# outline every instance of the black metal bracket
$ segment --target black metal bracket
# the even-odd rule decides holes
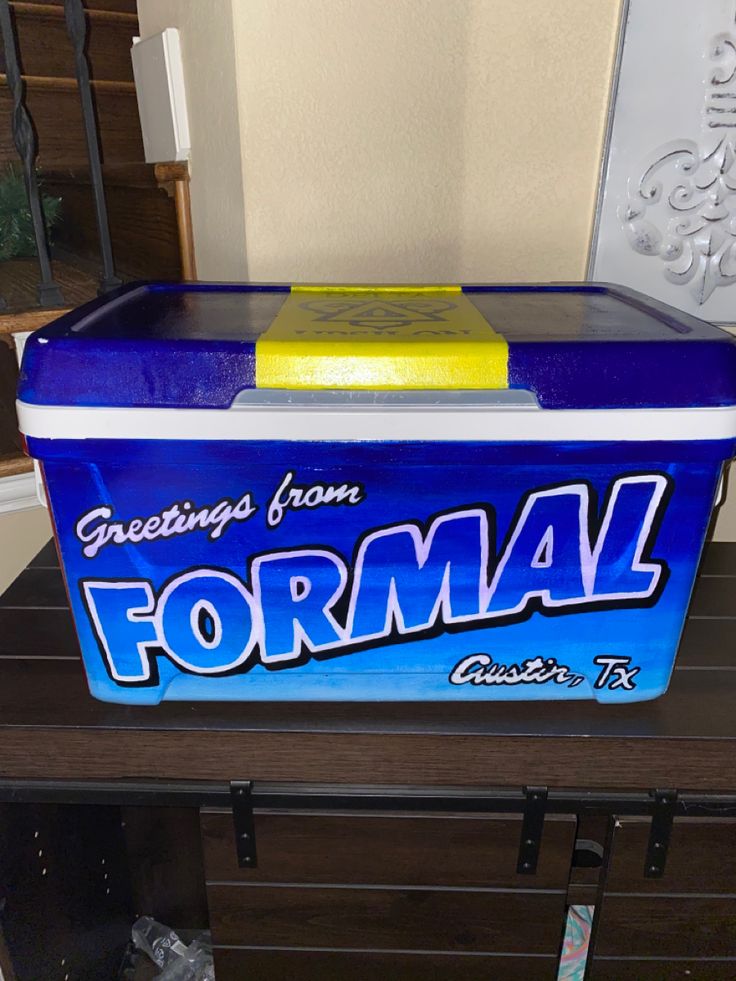
[[[524,814],[528,799],[522,788],[499,787],[314,784],[258,781],[250,784],[253,809],[301,811],[329,810],[440,812]],[[178,781],[154,779],[96,780],[0,778],[0,803],[36,803],[231,808],[232,802],[231,785],[225,781]],[[552,789],[547,792],[545,814],[583,815],[651,816],[653,812],[652,792],[599,789]],[[695,817],[736,818],[736,793],[681,792],[676,796],[675,815]]]
[[[517,867],[517,874],[531,875],[536,873],[548,798],[548,788],[544,786],[524,788],[525,802]]]
[[[253,786],[252,781],[233,781],[230,785],[230,791],[235,834],[237,859],[239,867],[248,869],[257,867],[257,858],[252,794]]]
[[[648,878],[661,878],[664,872],[673,822],[678,800],[678,794],[676,790],[657,790],[651,792],[653,798],[652,819],[645,861],[644,876]]]
[[[736,818],[736,793],[679,792],[670,789],[645,792],[608,790],[489,787],[437,787],[278,783],[135,780],[0,779],[0,803],[85,804],[232,808],[240,868],[256,868],[257,862],[253,809],[293,811],[391,811],[523,814],[522,833],[517,869],[520,874],[535,874],[546,814],[576,815],[651,816],[652,822],[644,874],[648,879],[663,875],[674,816]]]

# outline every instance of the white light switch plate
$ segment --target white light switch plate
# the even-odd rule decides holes
[[[148,163],[187,160],[191,148],[179,34],[175,28],[168,28],[161,32],[143,40],[135,39],[131,53],[143,139],[145,158]]]

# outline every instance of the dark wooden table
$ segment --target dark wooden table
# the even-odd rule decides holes
[[[231,780],[431,787],[510,788],[535,785],[614,794],[673,787],[684,793],[736,795],[736,544],[711,544],[706,552],[670,690],[657,701],[614,707],[592,703],[360,704],[282,704],[166,703],[156,707],[130,707],[96,702],[87,690],[55,550],[49,543],[0,599],[0,783],[27,803],[0,807],[0,889],[6,900],[6,934],[25,967],[18,978],[55,977],[47,964],[60,964],[55,940],[64,935],[65,965],[77,958],[69,979],[107,977],[111,965],[83,968],[90,931],[80,934],[77,914],[40,947],[22,927],[38,911],[65,909],[81,868],[87,878],[90,903],[105,911],[97,926],[105,938],[128,926],[134,912],[152,912],[177,927],[211,926],[217,946],[218,981],[246,977],[365,981],[434,978],[555,978],[565,908],[570,902],[596,906],[595,955],[588,960],[590,979],[736,978],[736,822],[728,818],[676,818],[664,877],[643,878],[650,817],[622,814],[597,824],[573,813],[547,817],[536,876],[520,876],[516,870],[522,814],[458,815],[257,812],[258,869],[238,868],[231,814],[196,799],[188,806],[152,807],[29,804],[22,791],[34,782],[83,783],[79,802],[89,781],[127,781],[155,788],[176,781],[208,781],[226,789]],[[575,839],[597,837],[605,848],[600,869],[571,869]],[[47,864],[52,841],[56,843],[55,874]]]
[[[437,704],[417,703],[290,703],[286,704],[166,703],[156,707],[130,707],[98,702],[88,692],[53,544],[49,544],[0,598],[0,776],[23,778],[106,778],[129,777],[220,780],[242,779],[414,784],[508,785],[541,784],[567,787],[736,789],[736,544],[714,543],[707,550],[670,690],[657,701],[607,707],[590,702]]]

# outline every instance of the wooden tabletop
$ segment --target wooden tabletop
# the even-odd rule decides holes
[[[240,779],[399,784],[472,785],[491,787],[543,784],[560,788],[648,789],[655,787],[717,791],[736,791],[736,543],[714,543],[707,548],[670,690],[657,701],[605,707],[594,702],[362,703],[164,703],[158,706],[136,707],[103,703],[89,696],[54,546],[50,542],[0,599],[0,777],[44,779],[126,778],[223,780]]]

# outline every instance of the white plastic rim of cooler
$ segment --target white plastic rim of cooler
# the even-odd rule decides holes
[[[169,440],[240,441],[259,440],[363,442],[367,441],[622,442],[729,440],[736,438],[736,406],[683,408],[541,409],[531,393],[520,391],[379,391],[285,391],[254,389],[242,392],[228,409],[39,406],[17,401],[19,428],[26,437],[41,439]]]

